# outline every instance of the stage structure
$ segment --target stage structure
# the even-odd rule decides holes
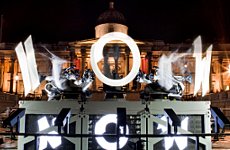
[[[20,101],[19,106],[23,111],[23,115],[16,114],[14,118],[17,122],[6,121],[11,126],[18,125],[20,135],[18,142],[18,150],[25,150],[61,149],[76,150],[99,150],[103,149],[116,150],[142,150],[181,149],[211,150],[211,137],[203,134],[211,134],[211,123],[210,102],[196,102],[174,101],[168,100],[180,100],[184,92],[185,87],[183,83],[184,81],[191,83],[192,75],[184,72],[182,76],[174,75],[172,69],[172,64],[178,59],[190,54],[184,54],[174,53],[169,56],[162,55],[157,66],[151,70],[150,75],[140,70],[141,60],[140,52],[136,42],[124,32],[114,32],[103,34],[91,47],[90,52],[90,62],[92,69],[86,68],[82,76],[80,75],[79,68],[71,62],[69,67],[63,69],[62,65],[68,61],[55,55],[46,49],[49,54],[52,65],[52,75],[46,77],[45,91],[47,91],[48,101]],[[36,65],[36,60],[31,35],[24,43],[25,51],[21,42],[15,49],[22,72],[25,91],[25,96],[36,89],[40,84],[41,80]],[[209,90],[209,81],[212,49],[212,45],[206,50],[206,57],[203,58],[201,36],[195,39],[192,53],[196,60],[195,71],[195,86],[194,95],[196,95],[202,84],[202,95],[204,96]],[[113,55],[115,66],[111,73],[109,65],[109,51],[103,51],[107,44],[115,44],[111,41],[120,41],[126,44],[133,56],[132,61],[132,69],[127,71],[125,76],[119,74],[118,63],[120,49],[116,44],[112,46]],[[127,86],[131,81],[148,84],[140,95],[140,101],[131,101],[124,99],[125,92],[122,86]],[[87,100],[91,95],[88,89],[93,83],[96,76],[103,84],[103,90],[106,94],[105,101],[101,101]],[[98,65],[99,61],[103,61],[103,72]],[[113,100],[114,97],[122,99],[121,101]],[[32,53],[34,57],[29,57]]]
[[[118,147],[123,150],[131,150],[140,149],[142,142],[144,150],[175,149],[211,149],[211,137],[209,136],[196,138],[195,136],[185,137],[175,137],[174,134],[194,134],[211,133],[211,127],[210,120],[211,116],[210,111],[210,102],[206,101],[192,102],[163,100],[159,101],[97,101],[79,102],[75,100],[63,100],[59,101],[20,101],[19,106],[25,110],[25,114],[20,120],[20,133],[35,134],[45,133],[46,134],[57,134],[57,136],[39,136],[35,138],[35,136],[19,136],[18,141],[18,149],[21,150],[40,149],[39,150],[48,148],[53,149],[87,150],[115,149]],[[155,135],[160,135],[168,133],[169,137],[152,137]],[[199,144],[195,144],[198,140]],[[119,140],[117,138],[119,134]],[[106,136],[107,134],[111,136]]]

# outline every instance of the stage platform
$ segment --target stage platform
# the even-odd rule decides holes
[[[129,135],[143,135],[154,134],[158,135],[168,133],[166,132],[167,123],[164,119],[164,108],[172,108],[184,124],[188,127],[182,126],[177,129],[180,134],[211,133],[211,126],[210,101],[204,101],[191,102],[181,101],[166,101],[168,100],[144,102],[138,101],[90,101],[83,103],[73,100],[63,100],[61,101],[19,101],[19,108],[25,108],[25,115],[20,120],[20,133],[48,133],[52,131],[58,131],[58,128],[52,124],[52,120],[58,115],[63,108],[70,108],[71,112],[71,116],[69,122],[70,126],[70,134],[95,134],[95,126],[99,120],[103,118],[103,116],[110,114],[117,114],[117,108],[126,108],[127,120],[127,124],[129,127]],[[98,149],[102,149],[96,138],[62,137],[62,147],[75,150],[75,149],[92,150],[95,145]],[[15,149],[24,150],[34,148],[35,140],[34,136],[29,136],[25,137],[21,136],[17,137],[18,140],[10,140],[9,136],[2,136],[4,140],[4,143],[0,145],[0,149]],[[219,150],[224,149],[230,149],[230,139],[229,135],[224,137],[220,137],[219,141],[215,141],[210,137],[199,137],[200,149],[206,148],[207,149]],[[141,139],[148,142],[144,144],[144,149],[165,149],[163,144],[165,144],[164,138],[151,138],[141,137]],[[39,130],[39,125],[38,120],[45,117],[48,122],[48,127],[42,130]],[[187,149],[195,149],[194,140],[196,138],[188,137]],[[127,141],[130,145],[130,143],[137,140],[137,138],[129,139]],[[10,132],[7,129],[1,128],[0,132]],[[60,132],[64,134],[64,129]],[[230,129],[225,131],[229,133]],[[178,144],[175,140],[174,143]]]
[[[166,138],[162,137],[147,138],[148,135],[153,135],[167,134],[167,122],[165,119],[165,109],[172,109],[180,119],[182,126],[177,128],[180,134],[194,134],[211,133],[211,127],[210,120],[211,116],[210,111],[210,102],[206,101],[193,102],[177,101],[171,101],[163,99],[165,100],[151,101],[94,101],[80,102],[73,100],[51,101],[19,101],[19,108],[25,108],[25,115],[20,120],[20,132],[25,133],[42,133],[57,132],[57,127],[52,124],[52,120],[58,116],[62,109],[67,108],[71,110],[71,116],[69,119],[69,123],[70,133],[79,135],[84,134],[102,134],[107,133],[107,125],[116,124],[117,122],[117,117],[114,118],[114,115],[118,114],[117,108],[125,108],[126,112],[127,130],[126,129],[128,135],[135,135],[135,138],[128,138],[123,146],[127,149],[129,149],[139,140],[148,141],[144,143],[144,149],[163,149]],[[63,137],[62,140],[64,145],[68,144],[67,149],[79,149],[88,150],[95,149],[95,145],[98,149],[105,148],[109,145],[103,145],[96,137],[80,138],[74,137],[76,138]],[[35,146],[34,137],[19,137],[18,148],[20,150],[25,150]],[[211,137],[199,137],[200,148],[206,147],[207,149],[211,149]],[[186,137],[182,140],[188,139],[187,145],[188,149],[194,149],[196,138],[195,136]],[[40,125],[41,119],[46,121],[47,127],[44,129],[40,130]],[[100,120],[106,120],[107,122],[101,125],[100,131],[97,131],[97,124],[103,122]],[[183,146],[176,139],[171,139],[177,141],[176,145],[180,147]],[[110,140],[103,139],[109,144],[111,144]],[[110,115],[109,119],[104,119],[104,117]],[[146,137],[140,136],[138,135],[147,135]],[[113,146],[115,144],[117,142],[112,142]],[[173,127],[171,127],[173,132]]]

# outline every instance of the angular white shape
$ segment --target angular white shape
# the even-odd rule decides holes
[[[54,149],[61,145],[62,144],[61,137],[59,136],[40,136],[39,145],[39,150],[43,150],[43,149],[47,148],[47,144],[49,141],[49,143],[53,149]],[[45,116],[43,117],[42,118],[38,120],[38,123],[39,131],[42,131],[49,128],[50,126],[46,117]],[[52,131],[47,134],[59,134],[55,131]],[[54,123],[54,120],[51,122]]]
[[[30,35],[24,43],[26,51],[26,54],[21,42],[17,45],[15,49],[18,59],[20,67],[22,74],[23,81],[24,85],[24,92],[25,96],[32,91],[34,91],[40,84],[39,76],[38,74],[36,61],[34,51],[32,40],[31,36]]]
[[[52,59],[51,57],[52,63],[52,74],[55,84],[59,89],[63,90],[65,87],[62,86],[64,85],[62,85],[65,80],[66,79],[61,79],[60,77],[62,66],[63,64],[67,62],[66,60],[62,59],[57,56],[53,54],[52,55]]]
[[[173,84],[173,80],[172,75],[173,77],[172,68],[172,57],[171,57],[172,55],[168,57],[167,56],[163,54],[159,60],[159,71],[158,69],[159,77],[159,81],[158,81],[161,86],[166,88],[166,90],[170,90],[171,87],[172,89]]]
[[[26,40],[24,43],[25,48],[26,52],[28,67],[30,76],[30,80],[32,87],[32,91],[33,91],[40,85],[39,74],[38,76],[37,66],[36,62],[34,49],[32,41],[31,34]]]
[[[168,150],[173,146],[173,145],[175,139],[175,142],[180,150],[182,150],[186,148],[188,144],[188,138],[186,137],[165,137],[164,139],[165,145],[165,149]],[[181,129],[188,130],[188,120],[189,118],[188,117],[184,118],[181,122]],[[157,128],[157,129],[161,129],[163,134],[165,132],[167,131],[167,127],[159,124]],[[164,115],[161,119],[161,120],[166,121],[167,121],[166,117]],[[179,132],[178,134],[180,134]]]
[[[172,68],[172,63],[177,62],[180,58],[185,57],[185,56],[190,54],[189,52],[187,53],[179,53],[175,52],[167,56],[163,54],[160,58],[158,62],[158,68],[159,66],[158,73],[158,83],[167,90],[169,90],[174,86],[172,85],[178,82],[175,78],[177,76],[174,76]],[[183,86],[182,83],[181,86]],[[179,65],[178,67],[180,67]]]
[[[113,123],[117,124],[117,115],[115,114],[108,114],[100,118],[100,120],[96,122],[95,129],[95,134],[98,135],[103,135],[106,131],[106,127],[109,123]],[[102,148],[112,150],[116,150],[117,148],[117,143],[115,142],[109,142],[103,137],[96,137],[96,140],[97,142]],[[119,140],[119,148],[122,149],[120,148],[124,147],[128,140],[128,138],[124,137],[120,137]],[[127,125],[126,127],[126,135],[130,134],[129,133],[129,129]],[[122,133],[125,131],[123,130],[120,132]]]
[[[204,65],[203,63],[204,68],[203,77],[202,92],[202,96],[204,96],[209,90],[209,86],[210,70],[211,60],[212,50],[213,46],[211,45],[210,45],[206,52],[206,58],[203,60],[204,62],[203,61]]]
[[[195,75],[195,82],[194,91],[194,95],[196,95],[200,88],[202,83],[202,96],[204,96],[209,90],[209,85],[210,67],[211,63],[212,47],[214,46],[210,45],[208,48],[206,52],[206,58],[205,56],[202,60],[202,45],[201,38],[199,35],[194,41],[193,46],[194,44],[194,51],[193,58],[194,56],[196,60]]]
[[[31,83],[30,78],[28,67],[27,59],[26,55],[24,51],[24,49],[21,42],[16,46],[15,50],[18,58],[18,59],[22,75],[24,86],[24,90],[25,96],[30,92],[32,87]]]

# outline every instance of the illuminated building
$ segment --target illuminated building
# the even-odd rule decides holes
[[[121,13],[114,8],[113,2],[111,2],[108,10],[103,13],[99,16],[95,30],[95,38],[69,42],[61,42],[57,44],[40,44],[36,43],[34,44],[39,74],[46,75],[50,74],[51,68],[50,60],[39,53],[44,53],[44,46],[57,55],[72,62],[81,72],[86,68],[92,68],[89,60],[90,56],[90,48],[98,39],[98,38],[107,33],[116,31],[128,34],[128,27],[125,18],[122,13]],[[0,88],[2,92],[23,94],[23,84],[19,66],[14,49],[18,43],[0,43]],[[147,73],[149,73],[152,67],[158,65],[159,58],[164,54],[168,55],[173,52],[177,51],[179,53],[186,53],[192,46],[192,41],[186,41],[183,43],[164,43],[164,41],[158,40],[135,40],[140,50],[141,58],[141,65],[140,69]],[[228,57],[230,48],[230,44],[224,43],[214,43],[213,48],[211,69],[210,82],[210,92],[217,92],[229,89],[230,84],[229,73],[229,62]],[[119,76],[126,76],[129,72],[132,66],[133,59],[132,58],[132,54],[125,43],[115,41],[104,46],[106,51],[107,49],[109,56],[108,61],[111,70],[114,69],[118,72]],[[195,62],[193,57],[190,55],[183,57],[180,62],[180,67],[176,64],[172,64],[175,75],[179,75],[181,73],[181,69],[187,70],[194,78],[195,70],[194,71]],[[92,91],[101,91],[103,85],[97,78],[92,87]],[[118,46],[121,55],[116,63],[113,58],[114,46]],[[186,87],[184,95],[188,95],[193,94],[194,84],[185,84]],[[44,84],[43,83],[35,92],[30,94],[40,97],[42,95],[42,91]],[[133,83],[131,83],[126,86],[127,91],[132,91]],[[104,61],[99,62],[99,68],[103,69]],[[204,44],[204,49],[206,49],[209,44]],[[70,63],[63,65],[63,67],[68,67]],[[20,78],[15,78],[17,76]]]
[[[196,103],[192,102],[175,101],[158,101],[141,103],[140,101],[130,102],[132,101],[106,101],[100,102],[94,101],[90,101],[86,103],[68,100],[64,101],[55,101],[52,103],[45,101],[20,101],[19,107],[26,109],[26,115],[23,115],[20,124],[20,132],[25,133],[40,133],[50,130],[48,133],[59,134],[51,128],[56,128],[54,119],[63,107],[67,107],[72,110],[72,115],[70,120],[71,132],[77,134],[100,134],[109,133],[107,127],[108,123],[114,129],[114,124],[118,123],[120,118],[117,115],[117,121],[114,108],[122,107],[127,108],[127,114],[123,115],[128,119],[129,126],[124,126],[120,132],[127,135],[132,134],[136,135],[141,134],[157,134],[166,132],[166,125],[168,128],[168,134],[171,134],[171,126],[174,126],[174,134],[180,125],[173,125],[167,126],[168,121],[161,119],[164,114],[165,117],[165,108],[169,108],[176,111],[182,121],[178,134],[207,133],[211,133],[210,117],[210,102],[200,102]],[[46,48],[60,57],[69,61],[61,67],[65,68],[75,64],[81,73],[86,69],[91,69],[90,58],[90,48],[100,37],[107,33],[116,31],[128,34],[128,28],[125,24],[125,19],[123,15],[114,9],[113,3],[110,3],[110,9],[99,16],[97,25],[95,28],[95,38],[65,43],[59,43],[55,45],[49,44],[35,44],[37,67],[40,75],[50,75],[52,65],[51,65],[49,53],[43,49]],[[194,80],[195,74],[195,59],[188,50],[192,48],[192,42],[188,42],[181,44],[167,44],[162,41],[154,40],[134,40],[140,49],[141,59],[141,64],[140,69],[146,73],[150,73],[153,66],[158,66],[158,62],[163,54],[168,56],[174,52],[177,54],[187,54],[180,58],[179,63],[173,63],[172,68],[175,75],[186,74],[191,74]],[[47,143],[49,143],[53,148],[61,145],[63,140],[63,145],[68,146],[70,142],[75,149],[86,149],[89,147],[93,150],[96,143],[97,149],[101,147],[107,149],[111,146],[116,149],[116,142],[112,139],[87,137],[82,139],[66,137],[61,138],[55,135],[52,139],[45,136],[40,136],[40,142],[36,143],[38,139],[25,136],[19,137],[19,149],[29,149],[38,143],[41,149],[48,148]],[[14,50],[16,44],[11,45],[2,43],[1,46],[1,85],[3,92],[15,93],[23,95],[23,85],[20,68]],[[107,44],[104,49],[107,58],[101,61],[98,65],[105,74],[114,71],[120,76],[126,76],[130,71],[133,61],[133,57],[127,45],[120,41],[112,41]],[[227,88],[229,83],[228,78],[223,72],[228,73],[227,54],[225,53],[230,47],[224,44],[215,44],[212,57],[210,85],[211,91],[216,92]],[[187,141],[187,137],[183,138],[176,137],[171,138],[151,139],[146,136],[141,139],[146,139],[145,148],[155,149],[170,148],[176,145],[181,149],[192,146],[194,150],[194,142],[189,144],[180,141]],[[208,150],[211,149],[211,136],[207,137],[200,137],[201,142],[193,137],[188,137],[191,139],[206,146]],[[133,89],[133,82],[126,86],[127,93],[136,94],[135,100],[139,100],[139,92],[143,87],[139,89]],[[91,89],[97,94],[102,92],[103,83],[96,79]],[[30,95],[40,97],[43,93],[44,83]],[[194,83],[192,84],[185,84],[186,88],[185,95],[193,94]],[[128,146],[128,138],[124,137],[124,143],[122,139],[119,147]],[[115,55],[117,49],[119,53],[119,58],[115,59]],[[54,146],[51,144],[54,138],[57,141]],[[109,115],[110,121],[108,118],[104,119],[105,115]],[[103,145],[105,139],[109,145]],[[202,48],[206,49],[208,44]],[[161,143],[164,139],[164,144]],[[109,121],[105,123],[104,120]]]

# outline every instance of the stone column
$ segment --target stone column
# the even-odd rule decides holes
[[[14,56],[11,57],[11,61],[10,74],[10,91],[8,92],[13,93],[13,89],[14,77],[14,68],[15,60]]]
[[[75,48],[74,47],[70,47],[70,66],[73,66],[74,64],[75,52]]]
[[[108,61],[109,59],[109,48],[106,46],[105,46],[103,51],[104,63],[103,68],[104,76],[109,77],[107,78],[112,78],[112,76],[109,63]],[[103,83],[103,91],[108,91],[112,89],[111,87]]]
[[[82,60],[82,64],[81,68],[82,74],[84,72],[85,68],[85,64],[86,52],[86,48],[85,47],[81,47],[81,52]]]
[[[114,51],[114,58],[115,66],[114,70],[117,75],[118,73],[118,62],[120,54],[120,50],[118,45],[114,45],[113,47]]]
[[[145,73],[147,74],[146,65],[147,65],[145,59],[146,61],[146,55],[145,54],[141,54],[141,70]]]
[[[152,62],[151,64],[152,56],[152,52],[147,52],[148,66],[148,73],[150,73],[152,68]]]
[[[129,63],[130,49],[127,47],[126,46],[125,53],[125,60],[126,64],[125,62],[126,66],[126,72],[125,72],[127,76],[129,72]]]
[[[126,71],[125,69],[126,73],[125,71],[126,77],[129,73],[129,64],[130,66],[129,62],[130,50],[127,46],[125,49],[125,59]],[[127,86],[126,87],[128,91],[129,89],[129,84],[127,84]]]
[[[108,47],[104,47],[103,54],[104,60],[103,71],[105,76],[109,78],[112,78],[111,73],[110,66],[108,61],[109,57]]]
[[[209,92],[212,93],[213,91],[212,85],[212,81],[213,69],[212,61],[211,59],[210,71],[209,84]]]
[[[4,57],[1,58],[0,71],[0,91],[4,90],[3,89],[4,77]]]
[[[223,74],[222,67],[223,63],[222,65],[223,59],[221,58],[218,59],[219,67],[219,71],[220,85],[220,90],[224,90],[223,83]]]

